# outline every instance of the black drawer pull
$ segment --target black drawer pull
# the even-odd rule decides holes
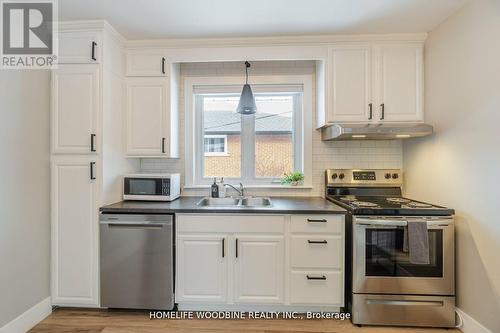
[[[328,221],[325,219],[309,219],[308,217],[307,222],[312,222],[325,223]]]
[[[312,276],[306,275],[306,278],[309,280],[326,280],[326,276],[325,275],[319,276]]]
[[[327,240],[316,241],[314,240],[308,240],[307,242],[310,244],[326,244],[328,243]]]
[[[372,120],[373,116],[373,104],[371,103],[369,103],[369,118],[367,119]]]
[[[235,244],[235,257],[238,258],[238,240],[236,237]]]
[[[94,170],[95,162],[90,162],[90,180],[94,180],[96,179],[94,174]]]
[[[222,238],[222,258],[226,257],[225,256],[225,238]]]
[[[162,74],[166,74],[165,71],[165,59],[166,58],[162,57],[162,70],[161,68]]]
[[[95,51],[97,44],[95,41],[92,41],[92,46],[91,59],[94,61],[98,60],[96,58]]]
[[[384,120],[385,116],[385,104],[383,103],[379,106],[381,106],[381,115],[380,120]]]
[[[166,153],[165,148],[165,144],[166,138],[162,138],[162,153]]]
[[[90,147],[91,152],[96,152],[95,145],[95,139],[96,135],[95,134],[91,134],[91,149]]]

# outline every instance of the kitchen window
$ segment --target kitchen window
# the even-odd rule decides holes
[[[192,185],[204,185],[212,183],[214,177],[223,178],[229,183],[241,182],[246,185],[273,186],[281,186],[280,180],[284,173],[299,171],[306,173],[308,163],[304,163],[304,124],[304,83],[284,83],[260,84],[251,83],[257,106],[257,113],[253,115],[241,115],[236,112],[241,90],[241,84],[227,85],[193,85],[191,89],[193,125],[191,134],[193,153],[193,163],[187,163],[186,182],[192,177]],[[309,101],[309,96],[305,99]]]

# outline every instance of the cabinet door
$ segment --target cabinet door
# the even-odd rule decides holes
[[[98,170],[97,162],[88,158],[67,157],[51,162],[51,216],[52,244],[51,277],[52,301],[53,305],[76,306],[98,306],[98,213],[97,182]]]
[[[167,67],[165,54],[161,51],[147,51],[147,52],[135,50],[132,50],[127,53],[126,60],[126,76],[141,76],[145,77],[158,76],[167,76]]]
[[[331,101],[328,111],[327,121],[330,123],[337,122],[368,122],[373,116],[370,105],[371,101],[371,49],[369,45],[359,45],[355,46],[335,46],[330,49],[331,93],[330,97]]]
[[[212,234],[190,235],[183,234],[177,236],[176,255],[176,293],[175,291],[176,302],[192,302],[225,303],[227,299],[228,253],[228,237],[224,234]]]
[[[59,32],[59,53],[57,61],[60,64],[80,64],[99,63],[101,60],[101,38],[99,33],[95,32]]]
[[[419,44],[383,44],[375,46],[376,58],[375,88],[377,91],[376,120],[382,122],[388,122],[411,121],[418,122],[423,121],[423,45]]]
[[[52,153],[59,154],[95,154],[98,150],[97,144],[98,115],[100,114],[99,79],[99,72],[98,65],[59,65],[58,69],[52,71],[51,109],[52,135]]]
[[[255,236],[235,235],[234,242],[235,247],[234,254],[234,301],[236,303],[284,303],[284,240],[283,236]]]
[[[127,78],[127,85],[126,109],[127,153],[130,156],[139,156],[168,157],[170,146],[169,142],[167,121],[168,104],[168,81],[163,78]]]

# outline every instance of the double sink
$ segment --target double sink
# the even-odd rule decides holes
[[[271,199],[267,197],[237,197],[219,198],[203,197],[197,204],[198,206],[205,207],[231,207],[240,208],[263,207],[271,207],[272,203]]]

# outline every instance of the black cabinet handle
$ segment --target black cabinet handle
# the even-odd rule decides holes
[[[95,134],[91,134],[91,146],[90,151],[92,152],[96,152],[95,145],[95,141],[94,143],[96,135]]]
[[[165,71],[165,59],[166,58],[162,57],[162,74],[166,74]]]
[[[379,106],[381,106],[381,116],[380,120],[384,120],[385,114],[385,104],[383,103]]]
[[[166,138],[162,138],[162,153],[166,153],[165,148],[165,144]]]
[[[373,104],[371,103],[369,103],[369,118],[367,119],[372,120],[373,114],[373,109],[372,111],[373,107]]]
[[[226,257],[225,256],[225,238],[222,238],[222,258]]]
[[[322,275],[323,276],[312,276],[306,275],[306,278],[309,280],[326,280],[326,276]]]
[[[316,222],[321,223],[325,223],[328,221],[325,219],[309,219],[308,217],[307,222]]]
[[[307,240],[308,244],[326,244],[328,243],[327,240],[316,241],[314,240],[308,240],[308,242]]]
[[[90,178],[91,180],[95,180],[96,179],[94,174],[94,170],[95,162],[90,162]]]
[[[95,49],[97,45],[98,44],[94,41],[92,41],[92,46],[91,59],[95,61],[97,60],[96,57],[95,53]]]
[[[238,258],[238,240],[236,237],[235,244],[235,257]]]

